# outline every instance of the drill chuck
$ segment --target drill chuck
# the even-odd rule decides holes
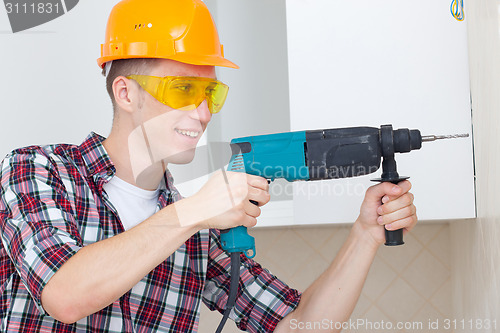
[[[422,137],[419,130],[410,130],[406,128],[393,131],[393,138],[394,152],[399,153],[406,153],[412,150],[420,149],[422,145]]]

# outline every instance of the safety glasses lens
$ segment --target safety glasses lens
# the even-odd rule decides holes
[[[172,107],[177,109],[190,110],[197,108],[206,99],[211,113],[215,113],[219,112],[226,98],[228,90],[227,86],[218,81],[201,78],[183,79],[180,78],[172,80],[168,86],[164,95],[166,103]]]
[[[182,110],[195,110],[206,99],[209,110],[212,114],[219,112],[224,104],[229,90],[228,86],[219,81],[207,78],[189,77],[166,77],[162,78],[142,75],[131,75],[127,77],[136,81],[149,93],[160,102],[172,108]]]

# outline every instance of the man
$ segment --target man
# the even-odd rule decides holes
[[[216,29],[205,5],[199,0],[125,0],[116,5],[111,14],[99,64],[106,69],[108,91],[113,102],[114,117],[112,131],[106,139],[93,133],[79,146],[67,145],[36,146],[18,149],[7,156],[1,165],[0,220],[2,246],[0,250],[0,331],[5,332],[188,332],[198,330],[200,299],[212,310],[224,311],[229,285],[229,256],[221,249],[219,230],[241,225],[254,227],[262,205],[270,201],[266,179],[241,173],[217,173],[192,197],[182,199],[174,187],[167,167],[168,163],[187,163],[192,160],[197,143],[212,117],[224,103],[228,88],[216,78],[214,66],[238,67],[223,57]],[[358,217],[347,240],[328,269],[302,294],[290,288],[252,260],[242,257],[239,294],[231,317],[240,329],[252,332],[288,332],[292,321],[347,320],[352,312],[377,249],[384,241],[384,229],[410,229],[417,223],[409,181],[404,181],[397,186],[385,183],[371,187],[367,192]]]

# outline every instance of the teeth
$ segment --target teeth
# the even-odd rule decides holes
[[[188,131],[176,129],[176,132],[181,133],[179,134],[185,135],[190,137],[195,138],[199,135],[199,132]]]

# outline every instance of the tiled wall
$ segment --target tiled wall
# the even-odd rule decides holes
[[[436,330],[427,330],[429,320],[443,319],[451,317],[450,250],[450,229],[448,224],[428,224],[422,223],[406,236],[404,247],[380,247],[351,320],[364,319],[374,325],[382,321],[396,324],[400,322],[407,325],[422,323],[422,327],[414,330],[394,330],[394,332],[436,332]],[[257,253],[256,260],[291,286],[300,290],[307,288],[326,268],[339,250],[349,231],[350,226],[320,226],[316,227],[261,228],[251,230],[256,239]],[[199,332],[214,332],[221,317],[220,313],[212,313],[203,306]],[[239,332],[232,322],[228,322],[223,332]],[[377,332],[374,330],[365,330],[367,323],[352,331],[346,330],[342,332]]]
[[[496,327],[467,329],[459,332],[500,332],[500,172],[500,10],[500,0],[474,0],[466,2],[466,14],[469,36],[469,52],[474,134],[474,141],[476,180],[477,220],[473,223],[460,222],[451,224],[453,262],[452,269],[452,288],[454,317],[460,320],[474,320],[484,324],[487,320],[496,321]]]

